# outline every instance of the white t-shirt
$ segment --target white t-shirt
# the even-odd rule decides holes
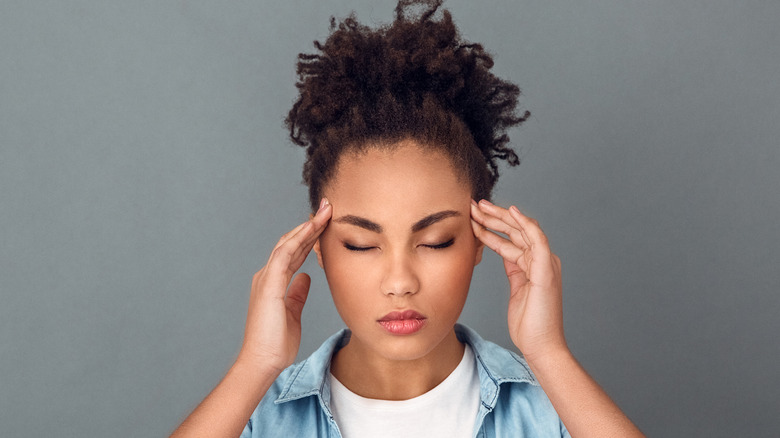
[[[331,387],[331,409],[337,424],[344,438],[365,437],[379,438],[418,437],[430,438],[441,437],[452,438],[471,437],[480,405],[480,384],[475,362],[475,357],[470,347],[465,344],[464,355],[459,364],[448,377],[433,389],[417,397],[408,400],[394,401],[364,398],[350,391],[329,372]]]

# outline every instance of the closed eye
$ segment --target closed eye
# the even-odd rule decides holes
[[[344,246],[347,250],[360,252],[361,251],[368,251],[374,248],[375,247],[365,247],[355,246],[345,242]]]
[[[428,244],[422,246],[433,249],[442,249],[446,248],[450,246],[454,243],[454,238],[449,240],[448,241],[437,244],[427,245]]]

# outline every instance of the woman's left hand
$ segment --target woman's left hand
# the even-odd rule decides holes
[[[512,341],[521,351],[529,362],[545,354],[568,349],[563,332],[561,261],[551,250],[547,238],[539,226],[537,221],[522,214],[515,206],[505,209],[483,200],[478,203],[472,202],[472,227],[477,238],[503,258],[505,270],[509,281],[510,295],[508,306],[508,325]]]

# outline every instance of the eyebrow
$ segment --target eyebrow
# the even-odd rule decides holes
[[[452,210],[445,210],[429,215],[414,223],[411,228],[412,232],[418,232],[438,222],[450,217],[461,216],[460,212]],[[383,229],[382,226],[368,219],[353,215],[346,215],[333,220],[333,222],[348,224],[360,227],[376,233],[382,233]]]
[[[336,219],[332,220],[332,222],[349,224],[363,228],[376,233],[380,233],[383,231],[382,227],[378,224],[374,222],[364,218],[352,215],[346,215]]]
[[[460,216],[459,212],[452,210],[447,210],[439,212],[430,215],[416,222],[411,228],[412,232],[417,232],[444,219],[456,216]]]

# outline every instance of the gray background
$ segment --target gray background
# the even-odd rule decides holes
[[[241,344],[249,283],[280,235],[306,218],[306,191],[299,181],[303,152],[289,143],[281,122],[294,97],[294,56],[326,35],[329,15],[344,16],[354,9],[365,23],[390,21],[394,1],[53,1],[2,0],[0,7],[0,426],[1,436],[161,436],[169,433],[221,378]],[[515,203],[540,221],[564,263],[565,325],[570,346],[583,364],[648,436],[778,437],[780,404],[779,342],[780,152],[780,2],[707,0],[479,1],[451,0],[447,2],[467,39],[484,43],[496,56],[496,72],[520,84],[533,119],[511,133],[524,161],[519,168],[505,171],[495,196],[499,203]],[[472,293],[461,320],[488,338],[510,347],[505,320],[506,283],[498,257],[490,253],[476,271]],[[341,326],[316,263],[310,258],[304,269],[315,276],[305,312],[302,356]]]

